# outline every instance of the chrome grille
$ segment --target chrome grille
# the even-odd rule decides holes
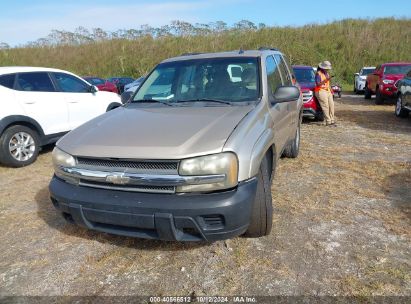
[[[128,185],[115,185],[107,183],[103,183],[85,180],[80,180],[79,185],[82,186],[97,188],[113,190],[127,191],[136,192],[159,193],[175,193],[175,187],[171,186],[157,186],[135,185],[132,186]]]
[[[144,161],[124,160],[102,159],[87,158],[79,157],[77,160],[78,166],[81,167],[99,169],[130,169],[133,171],[142,173],[165,174],[177,173],[178,169],[178,161]]]
[[[313,96],[313,92],[309,90],[310,91],[304,91],[302,92],[303,102],[306,103],[311,100]]]

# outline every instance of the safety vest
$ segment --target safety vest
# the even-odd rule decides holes
[[[318,75],[320,75],[321,80],[320,82],[326,81],[324,83],[315,87],[314,90],[315,92],[319,92],[321,90],[330,91],[330,84],[329,80],[325,80],[327,79],[326,76],[323,72],[319,71],[318,70]]]

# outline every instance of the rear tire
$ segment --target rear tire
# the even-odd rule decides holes
[[[0,138],[0,163],[12,167],[21,167],[26,166],[34,162],[39,154],[40,142],[39,137],[37,132],[25,126],[19,125],[14,125],[5,130],[3,134]]]
[[[255,198],[252,206],[250,222],[247,230],[243,236],[254,238],[268,235],[271,231],[272,227],[272,218],[273,212],[270,180],[267,155],[263,159],[259,169],[259,172],[257,176],[257,189]],[[272,164],[275,166],[275,163]]]
[[[106,110],[106,112],[110,111],[117,108],[121,106],[121,104],[119,103],[114,102],[114,103],[109,104],[109,105]]]
[[[377,86],[376,92],[376,96],[375,103],[376,105],[380,105],[384,104],[384,99],[378,87]]]
[[[301,117],[300,117],[294,139],[293,139],[292,143],[285,148],[283,155],[288,158],[295,158],[297,157],[299,153],[300,141],[300,131],[301,121]]]
[[[367,82],[365,85],[364,92],[364,99],[371,99],[372,94],[368,87],[368,86]]]
[[[409,111],[403,108],[402,105],[402,99],[401,95],[398,95],[395,110],[395,114],[397,117],[404,118],[408,117],[409,113]]]

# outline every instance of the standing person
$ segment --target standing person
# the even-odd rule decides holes
[[[315,91],[315,95],[317,98],[324,114],[325,121],[325,125],[330,126],[336,126],[335,121],[334,110],[334,106],[333,95],[331,91],[330,81],[331,77],[328,71],[332,69],[332,64],[328,61],[324,61],[319,63],[315,79],[316,83]]]

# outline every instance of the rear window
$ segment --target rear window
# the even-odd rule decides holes
[[[15,78],[15,74],[9,74],[5,75],[1,75],[0,78],[0,85],[6,87],[10,89],[13,89],[14,85]]]
[[[55,90],[53,85],[47,72],[32,72],[30,73],[24,73],[18,74],[18,86],[19,90],[24,91],[50,92],[54,92]]]
[[[102,79],[100,78],[83,78],[87,81],[93,85],[104,85],[105,83],[106,82]]]

